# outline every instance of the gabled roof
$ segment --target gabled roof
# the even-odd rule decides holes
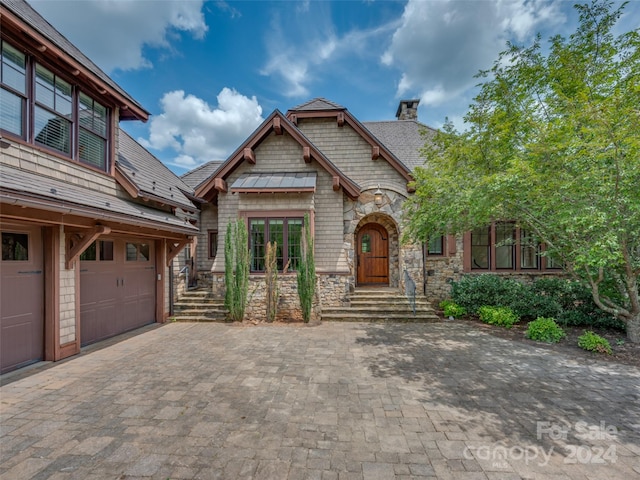
[[[412,181],[411,173],[411,169],[406,165],[382,142],[375,136],[345,108],[339,105],[322,98],[317,98],[289,110],[286,117],[293,123],[297,125],[298,120],[304,118],[331,118],[335,117],[340,127],[345,123],[349,124],[372,148],[372,159],[383,158],[408,182]]]
[[[318,97],[309,101],[299,105],[289,110],[290,111],[308,111],[331,110],[347,110],[344,106],[338,104],[321,97]]]
[[[195,210],[194,205],[184,193],[193,195],[193,189],[186,184],[160,161],[120,128],[119,133],[116,166],[116,179],[133,198],[139,197],[191,211]]]
[[[195,195],[201,198],[212,198],[216,191],[227,189],[225,179],[245,160],[251,163],[256,163],[254,149],[258,146],[273,132],[277,134],[287,133],[302,147],[304,160],[308,163],[313,159],[333,177],[334,190],[342,189],[349,197],[354,199],[359,196],[360,188],[355,182],[348,177],[319,150],[303,133],[280,112],[277,108],[230,157],[216,171],[211,177],[196,188]]]
[[[223,160],[214,160],[201,165],[190,171],[184,174],[180,177],[184,183],[191,187],[195,190],[199,185],[210,177],[224,162]]]
[[[418,166],[424,166],[425,158],[420,155],[421,148],[436,134],[435,130],[415,120],[395,120],[391,121],[363,122],[363,125],[412,171]]]
[[[148,112],[63,35],[48,22],[24,0],[0,0],[0,4],[2,8],[2,22],[9,22],[26,34],[25,40],[30,40],[43,47],[46,54],[61,58],[68,64],[71,70],[78,69],[78,74],[84,76],[95,85],[103,89],[121,103],[120,116],[122,120],[135,119],[146,121],[149,116]]]

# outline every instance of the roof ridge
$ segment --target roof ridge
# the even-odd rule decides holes
[[[192,169],[180,175],[179,178],[183,178],[189,175],[197,172],[201,170],[209,165],[213,163],[218,163],[222,164],[226,160],[211,160],[209,161],[199,165]]]
[[[315,98],[289,109],[289,111],[297,111],[304,110],[308,111],[319,110],[347,110],[345,107],[337,103],[327,99],[323,97],[315,97]]]

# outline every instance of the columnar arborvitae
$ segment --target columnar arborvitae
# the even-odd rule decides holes
[[[232,321],[242,321],[244,317],[248,290],[249,265],[248,235],[245,223],[240,219],[228,224],[225,239],[225,284],[226,288],[225,299],[225,306],[229,312],[229,316]]]
[[[279,290],[277,281],[278,277],[277,258],[277,242],[272,243],[268,242],[266,246],[265,259],[265,285],[266,289],[265,293],[266,313],[267,321],[272,323],[275,319],[277,314],[277,309],[279,297]]]
[[[314,246],[310,228],[310,219],[307,213],[304,218],[304,223],[302,239],[302,247],[301,258],[297,268],[297,277],[298,293],[300,300],[302,310],[303,320],[306,324],[310,321],[313,301],[315,294],[316,280],[314,254]]]

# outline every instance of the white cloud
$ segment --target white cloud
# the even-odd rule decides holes
[[[171,163],[184,168],[192,168],[207,161],[224,159],[238,147],[263,120],[262,109],[255,96],[249,98],[232,89],[224,87],[217,96],[218,107],[212,107],[204,100],[180,90],[165,93],[161,100],[162,114],[151,118],[149,129],[150,134],[148,139],[139,139],[140,143],[147,148],[159,150],[170,149],[176,152],[177,156]]]
[[[354,55],[374,57],[376,48],[372,48],[372,42],[388,35],[398,25],[396,20],[368,29],[354,28],[338,34],[333,23],[328,2],[307,2],[297,5],[292,18],[282,18],[282,12],[273,15],[266,40],[267,59],[260,71],[261,75],[274,77],[283,81],[286,86],[282,89],[287,97],[302,97],[308,95],[312,84],[326,75],[325,69],[334,67],[336,62]]]
[[[405,8],[400,26],[394,32],[389,48],[379,57],[382,64],[399,68],[401,73],[396,92],[398,96],[420,97],[423,105],[437,106],[459,98],[476,85],[478,79],[472,78],[479,70],[490,68],[500,51],[505,50],[505,42],[510,39],[521,41],[529,40],[539,29],[565,22],[565,18],[561,11],[562,2],[557,0],[502,0],[495,2],[465,0],[430,1],[409,0]]]
[[[165,49],[171,49],[169,37],[177,31],[187,32],[195,38],[203,38],[207,30],[202,10],[203,0],[182,1],[176,0],[159,1],[117,0],[96,0],[86,1],[62,0],[53,1],[33,0],[32,5],[42,15],[99,66],[108,73],[116,69],[131,70],[152,67],[151,62],[143,55],[143,48],[147,46]]]

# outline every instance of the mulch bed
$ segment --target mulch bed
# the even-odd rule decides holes
[[[558,343],[552,344],[530,340],[525,335],[528,322],[521,322],[508,329],[502,327],[486,324],[474,317],[469,317],[462,320],[485,332],[497,337],[533,345],[569,355],[575,357],[608,361],[640,368],[640,343],[635,344],[628,341],[625,333],[618,330],[614,330],[572,326],[562,327],[566,334],[565,338]],[[578,346],[578,337],[587,330],[591,330],[609,341],[612,349],[612,355],[601,354],[586,351]]]

